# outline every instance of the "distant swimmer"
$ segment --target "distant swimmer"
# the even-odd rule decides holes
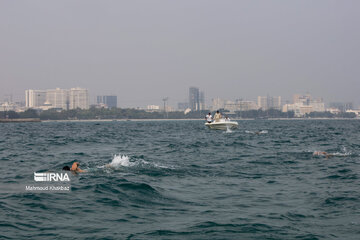
[[[80,164],[79,162],[74,162],[72,165],[71,169],[69,170],[76,172],[81,172],[79,173],[83,172],[87,172],[86,171],[79,168]]]
[[[86,172],[86,171],[79,168],[80,164],[79,162],[75,162],[73,163],[71,168],[68,166],[64,166],[62,170],[67,171],[72,171],[76,173],[79,173]]]
[[[205,120],[208,122],[206,123],[211,123],[212,121],[212,116],[210,112],[206,115]]]
[[[327,159],[332,156],[333,156],[333,155],[323,151],[315,151],[313,154],[313,156],[325,156],[326,158]]]
[[[267,130],[260,130],[258,131],[244,131],[247,133],[256,134],[257,135],[269,133],[268,132]]]

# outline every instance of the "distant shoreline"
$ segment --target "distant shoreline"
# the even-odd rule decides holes
[[[38,118],[17,118],[13,119],[0,119],[0,123],[13,123],[13,122],[17,123],[24,122],[40,122],[42,121]]]
[[[149,122],[153,121],[154,122],[159,121],[157,122],[164,121],[206,121],[203,119],[83,119],[73,120],[75,119],[67,120],[46,120],[34,119],[28,118],[30,119],[0,119],[0,123],[13,123],[36,122]],[[245,121],[268,120],[295,121],[299,121],[322,120],[360,120],[360,118],[276,118],[260,119],[246,118],[248,119],[243,118],[239,119],[237,118],[233,118],[232,121]]]
[[[133,122],[139,122],[144,121],[142,122],[159,121],[202,121],[206,122],[202,119],[83,119],[75,120],[71,119],[73,120],[41,120],[41,122]],[[254,118],[244,119],[245,118],[238,119],[234,118],[233,121],[239,121],[260,120],[283,120],[281,121],[289,120],[293,121],[294,120],[360,120],[360,118],[278,118],[258,119],[252,119]]]

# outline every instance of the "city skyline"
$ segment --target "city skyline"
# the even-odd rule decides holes
[[[168,97],[162,99],[166,107],[166,111],[181,111],[190,112],[188,111],[215,110],[224,109],[233,112],[240,111],[257,110],[259,109],[264,110],[275,109],[283,112],[294,111],[296,116],[302,116],[307,113],[314,112],[344,112],[348,110],[354,110],[358,111],[358,107],[351,102],[333,102],[325,103],[323,98],[318,96],[312,96],[310,93],[302,94],[297,93],[292,95],[292,101],[287,100],[283,101],[281,96],[258,96],[256,101],[241,98],[233,99],[212,98],[211,103],[205,104],[205,93],[195,86],[190,86],[188,94],[188,102],[178,102],[177,107],[172,106],[167,103]],[[66,110],[79,108],[86,109],[90,107],[101,108],[127,108],[122,106],[118,106],[117,95],[97,95],[94,102],[89,101],[89,93],[88,89],[78,88],[62,89],[58,88],[54,89],[38,90],[31,89],[25,90],[25,104],[18,103],[9,101],[0,103],[0,106],[9,110],[22,111],[31,108],[42,111],[54,108],[58,110],[62,109]],[[146,106],[139,106],[133,109],[143,109],[149,111],[164,111],[164,107],[148,102]]]
[[[314,95],[309,92],[304,93],[298,92],[294,92],[288,99],[284,99],[282,95],[278,96],[274,96],[269,94],[263,95],[265,96],[258,95],[251,98],[246,98],[239,96],[233,99],[227,98],[222,98],[218,96],[214,97],[207,97],[204,99],[202,99],[202,105],[201,109],[204,109],[204,102],[206,107],[213,106],[214,99],[220,99],[226,101],[250,101],[254,102],[259,103],[259,98],[269,97],[271,98],[278,97],[281,99],[277,100],[278,104],[284,105],[295,102],[293,98],[297,95],[309,95],[322,100],[325,104],[325,106],[329,107],[333,104],[342,103],[351,103],[354,109],[360,108],[360,106],[353,101],[328,101],[321,96]],[[155,96],[149,102],[145,102],[141,105],[129,107],[118,101],[118,94],[103,94],[91,93],[90,89],[78,87],[71,87],[68,89],[78,89],[76,88],[85,89],[88,93],[88,99],[89,105],[100,104],[102,100],[99,103],[99,97],[103,98],[106,97],[111,97],[113,98],[111,107],[128,108],[145,108],[149,105],[155,105],[162,106],[163,99],[160,95],[157,99]],[[0,103],[11,102],[10,100],[11,98],[13,103],[17,102],[21,102],[26,103],[27,95],[27,91],[39,91],[44,94],[43,98],[45,99],[46,91],[49,91],[50,89],[40,89],[34,90],[33,89],[24,90],[25,94],[19,95],[14,100],[14,96],[12,94],[8,94],[1,100],[0,98]],[[187,88],[187,93],[184,93],[183,97],[184,101],[179,102],[175,102],[172,104],[166,104],[173,108],[178,109],[178,104],[189,104],[190,102],[189,96],[190,98],[189,89],[197,89],[198,93],[197,100],[198,102],[200,99],[200,94],[205,95],[204,91],[199,91],[199,88],[193,86]],[[55,91],[57,89],[64,90],[68,91],[66,89],[54,88],[51,90]],[[189,108],[193,110],[197,110],[197,108],[194,108],[189,105]],[[167,99],[172,99],[171,96]]]
[[[357,29],[360,16],[357,11],[360,7],[360,1],[334,1],[330,0],[310,1],[267,2],[245,1],[181,1],[177,2],[159,1],[143,2],[139,5],[136,1],[76,1],[58,1],[52,2],[39,0],[28,2],[2,1],[0,5],[0,33],[2,37],[0,63],[1,99],[7,94],[13,94],[14,99],[21,98],[25,89],[71,88],[75,85],[90,89],[92,101],[96,95],[118,95],[119,106],[128,107],[144,106],[150,102],[160,105],[162,97],[169,97],[169,104],[175,106],[177,102],[184,102],[188,86],[195,85],[204,91],[208,99],[218,97],[226,99],[254,99],[258,96],[279,96],[290,100],[294,93],[310,93],[316,96],[321,96],[328,102],[353,102],[357,107],[360,103],[358,91],[360,87],[360,69],[356,66],[360,55],[360,33]]]

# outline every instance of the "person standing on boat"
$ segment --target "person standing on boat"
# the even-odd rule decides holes
[[[212,121],[212,116],[210,112],[206,115],[206,117],[205,118],[207,122],[207,123],[211,123]]]
[[[218,110],[214,116],[214,118],[215,122],[219,122],[222,117],[219,111]]]

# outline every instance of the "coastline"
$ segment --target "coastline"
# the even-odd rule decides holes
[[[76,119],[60,120],[41,120],[38,118],[32,118],[26,119],[22,118],[24,119],[0,119],[0,123],[13,123],[36,122],[149,122],[172,121],[204,121],[204,119],[168,119],[80,119],[74,120]],[[360,120],[360,118],[271,118],[265,119],[243,118],[233,118],[232,121],[275,121],[273,120],[279,121],[277,120],[286,121],[301,121],[322,120]]]
[[[16,119],[0,119],[0,123],[12,123],[16,122],[14,123],[27,122],[41,122],[40,118],[18,118]]]
[[[205,121],[202,119],[80,119],[76,120],[72,119],[73,120],[41,120],[41,122],[141,122],[160,121]],[[360,120],[360,118],[278,118],[258,119],[249,118],[247,119],[243,118],[239,119],[235,118],[231,120],[234,121],[248,121],[253,120],[251,121],[260,120],[280,120],[284,121],[288,120],[293,121],[299,121],[306,120],[304,121],[315,120]]]

